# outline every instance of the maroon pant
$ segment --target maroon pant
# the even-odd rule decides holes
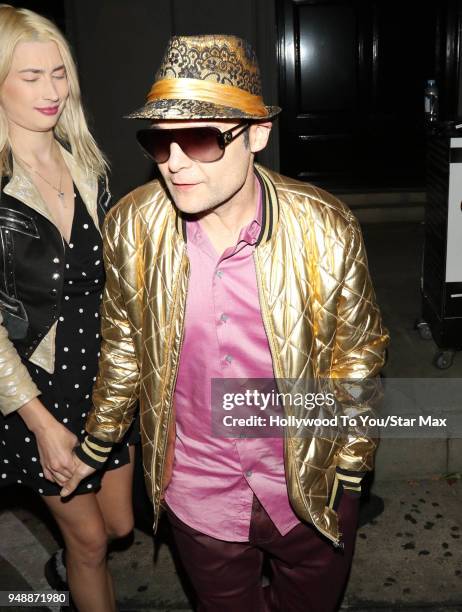
[[[332,612],[336,610],[345,585],[352,559],[357,524],[358,498],[344,492],[338,509],[340,529],[343,534],[344,550],[337,549],[312,526],[301,523],[284,536],[280,535],[270,518],[254,495],[249,536],[249,542],[226,542],[211,537],[191,528],[178,519],[169,508],[167,511],[180,557],[197,595],[199,612]],[[264,557],[269,561],[271,573],[269,586],[262,587],[262,568]]]

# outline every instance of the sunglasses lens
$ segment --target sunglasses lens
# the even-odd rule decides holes
[[[223,150],[219,147],[218,140],[219,130],[209,127],[198,128],[194,128],[182,130],[182,135],[177,139],[175,136],[175,140],[179,145],[187,156],[194,160],[202,162],[212,162],[218,160],[223,154]]]
[[[172,142],[177,143],[184,153],[193,160],[203,162],[213,162],[223,157],[224,149],[220,147],[218,138],[221,132],[216,128],[208,127],[199,127],[197,128],[175,129],[171,130],[167,129],[148,129],[139,131],[137,135],[138,141],[143,148],[156,163],[164,163],[169,159],[170,153],[170,147]]]
[[[170,130],[146,129],[147,130],[142,130],[137,133],[137,138],[140,145],[156,163],[163,163],[168,160],[170,153],[170,147],[172,140]]]

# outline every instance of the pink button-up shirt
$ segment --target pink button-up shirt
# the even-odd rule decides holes
[[[191,527],[205,534],[224,541],[248,541],[253,494],[257,496],[280,533],[284,535],[300,522],[289,504],[285,479],[282,438],[250,438],[240,439],[220,437],[212,435],[211,400],[211,378],[274,378],[272,360],[260,310],[253,251],[261,229],[262,205],[260,192],[254,220],[241,230],[237,244],[218,255],[198,221],[187,222],[187,252],[190,263],[190,275],[186,307],[185,329],[175,393],[176,419],[176,441],[173,474],[164,499],[177,517]]]

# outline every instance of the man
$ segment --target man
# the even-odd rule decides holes
[[[212,431],[212,379],[330,380],[343,404],[367,409],[367,397],[346,396],[339,379],[370,380],[381,368],[388,337],[382,326],[371,285],[359,226],[348,209],[328,193],[254,165],[254,156],[267,145],[273,119],[281,109],[263,105],[257,59],[248,44],[233,36],[173,37],[145,106],[129,117],[151,120],[151,128],[140,131],[138,139],[156,162],[162,178],[132,191],[109,214],[104,231],[107,283],[102,311],[103,344],[99,374],[94,391],[94,410],[86,423],[88,435],[76,454],[94,469],[102,465],[113,443],[121,438],[131,422],[139,399],[145,477],[154,505],[157,526],[161,502],[165,505],[182,560],[196,591],[200,611],[275,610],[323,612],[336,609],[352,557],[361,476],[373,467],[374,440],[352,429],[342,434],[239,438],[219,436]],[[76,458],[76,472],[63,491],[64,496],[92,469]],[[271,562],[270,586],[262,588],[261,569],[264,558]]]

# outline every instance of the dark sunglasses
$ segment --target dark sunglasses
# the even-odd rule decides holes
[[[170,156],[170,147],[173,142],[177,143],[182,150],[190,159],[200,162],[212,162],[217,161],[223,157],[226,146],[251,127],[249,123],[242,123],[222,133],[218,128],[212,126],[171,129],[148,128],[137,132],[137,140],[141,146],[155,162],[159,164],[167,161]],[[236,129],[240,130],[233,134]]]

